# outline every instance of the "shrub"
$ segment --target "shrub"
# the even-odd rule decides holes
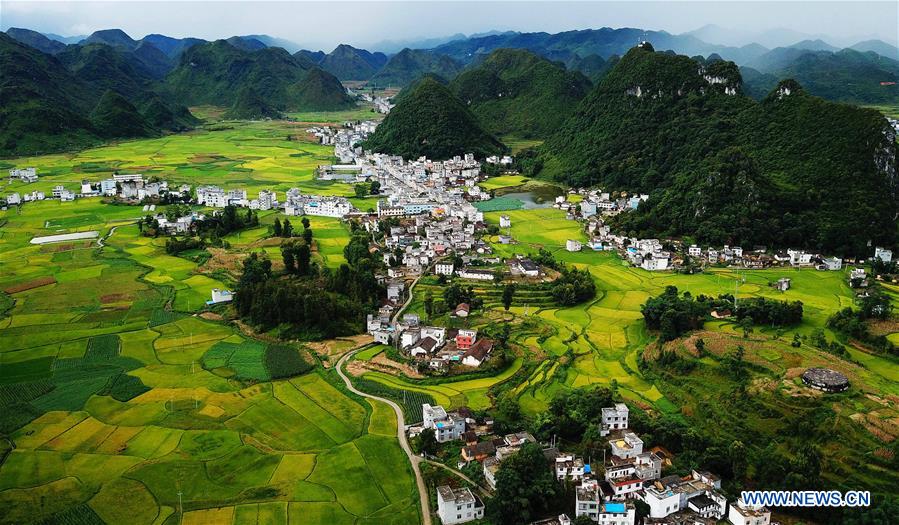
[[[306,361],[298,350],[282,345],[270,345],[265,352],[265,366],[271,378],[276,379],[291,377],[305,373],[312,369],[312,365]]]

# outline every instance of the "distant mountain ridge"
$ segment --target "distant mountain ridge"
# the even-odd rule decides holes
[[[223,106],[231,106],[236,102],[238,93],[245,87],[251,87],[269,106],[279,111],[311,109],[342,109],[350,107],[354,104],[337,79],[328,73],[302,63],[282,48],[265,48],[253,51],[238,48],[223,39],[193,46],[182,54],[178,66],[165,78],[166,89],[178,99],[188,104],[209,104]],[[312,70],[315,82],[303,82]],[[307,88],[313,89],[316,94],[306,93]]]

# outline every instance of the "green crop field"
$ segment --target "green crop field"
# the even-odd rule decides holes
[[[213,287],[230,288],[234,275],[165,253],[164,240],[140,236],[134,221],[143,214],[140,207],[107,205],[94,198],[71,202],[43,201],[0,213],[0,332],[0,433],[16,446],[0,464],[0,523],[22,523],[45,519],[49,523],[170,524],[185,523],[354,523],[389,516],[398,524],[418,521],[418,497],[410,467],[395,438],[396,418],[387,405],[369,403],[338,387],[335,373],[319,371],[271,382],[265,358],[267,345],[240,335],[234,326],[198,317]],[[298,186],[309,192],[352,195],[352,186],[315,183],[311,171],[320,163],[330,162],[331,149],[301,140],[285,140],[288,134],[305,138],[306,124],[234,122],[182,135],[116,144],[77,153],[11,160],[14,165],[35,165],[41,182],[27,186],[8,185],[10,191],[48,190],[58,183],[75,188],[82,178],[98,180],[117,170],[158,176],[172,183],[218,184],[228,188],[245,187],[252,196],[263,188],[285,189]],[[339,220],[310,216],[318,260],[330,266],[340,265],[349,233]],[[229,237],[233,253],[260,248],[276,215],[260,214],[262,227]],[[35,236],[94,230],[107,240],[101,249],[94,240],[37,246],[28,242]],[[348,113],[324,119],[337,122],[354,117]],[[281,259],[274,244],[273,258]]]

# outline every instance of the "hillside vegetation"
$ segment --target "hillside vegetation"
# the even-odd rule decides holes
[[[567,71],[561,66],[524,50],[501,49],[492,53],[478,66],[463,72],[450,83],[449,89],[466,104],[488,130],[498,135],[511,134],[527,138],[546,136],[559,127],[573,111],[577,103],[591,89],[590,81],[580,73]]]
[[[403,156],[405,158],[416,158],[423,155],[435,159],[444,159],[467,153],[475,153],[479,158],[502,151],[504,147],[496,138],[484,129],[478,120],[465,105],[444,86],[433,78],[423,78],[413,90],[403,97],[364,145],[366,149]]]
[[[369,80],[369,84],[375,86],[405,86],[420,77],[428,73],[432,73],[447,79],[455,77],[462,69],[461,63],[445,55],[423,50],[404,49],[397,54],[392,56],[382,68]]]
[[[578,186],[595,185],[651,193],[650,201],[620,221],[625,229],[644,236],[692,235],[698,241],[719,244],[802,246],[845,255],[866,253],[868,243],[889,243],[896,237],[897,177],[895,136],[885,119],[878,112],[830,102],[809,95],[795,81],[784,81],[762,103],[741,94],[741,76],[735,64],[717,61],[703,68],[690,58],[655,52],[648,46],[631,49],[579,106],[573,117],[544,143],[536,157],[522,159],[526,169]]]
[[[195,45],[182,54],[178,67],[166,77],[166,86],[177,99],[190,105],[207,104],[223,106],[230,106],[235,103],[237,95],[245,87],[251,87],[272,107],[280,111],[289,110],[316,110],[327,104],[332,109],[340,109],[352,106],[352,100],[347,96],[337,80],[328,83],[312,82],[310,86],[323,91],[304,93],[307,85],[303,83],[310,71],[315,71],[300,64],[297,59],[281,48],[267,48],[251,51],[236,48],[227,41],[221,40],[213,42]],[[323,72],[316,75],[332,75]]]

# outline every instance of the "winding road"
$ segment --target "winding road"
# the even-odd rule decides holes
[[[397,417],[397,437],[402,448],[409,459],[417,483],[422,513],[422,525],[432,525],[428,491],[421,473],[420,464],[425,461],[413,452],[409,445],[405,430],[404,414],[400,406],[391,400],[363,392],[355,388],[348,377],[343,372],[343,365],[361,349],[357,349],[344,355],[338,362],[335,368],[338,374],[344,382],[347,388],[352,392],[363,397],[383,402],[392,407]]]

